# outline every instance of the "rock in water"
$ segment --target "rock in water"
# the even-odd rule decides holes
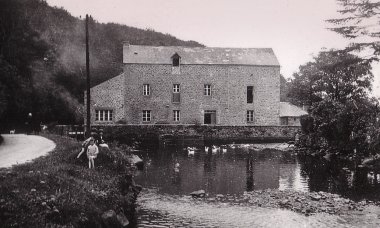
[[[117,219],[121,226],[122,227],[127,227],[129,225],[129,221],[125,215],[123,214],[125,213],[120,213],[117,215]]]
[[[321,198],[321,196],[317,195],[312,195],[310,196],[312,200],[317,201],[319,201]]]
[[[197,191],[193,191],[195,192],[190,193],[191,196],[195,198],[201,198],[205,197],[205,194],[206,196],[205,190],[199,190]]]

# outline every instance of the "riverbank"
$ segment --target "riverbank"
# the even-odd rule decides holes
[[[327,194],[325,199],[313,200],[310,195],[317,197],[314,193],[298,193],[287,191],[258,191],[246,193],[243,195],[224,195],[210,196],[203,198],[193,198],[188,195],[181,196],[179,195],[161,194],[155,189],[144,189],[141,193],[138,200],[140,215],[138,219],[139,227],[272,227],[295,227],[293,228],[303,227],[380,227],[380,222],[379,218],[380,212],[379,207],[372,204],[362,205],[355,209],[343,209],[344,204],[350,204],[354,202],[339,202],[342,198]],[[292,199],[286,199],[291,195],[296,198],[302,199],[301,204],[310,205],[313,201],[320,202],[315,205],[318,208],[322,208],[322,204],[332,200],[338,210],[332,210],[331,213],[320,211],[314,213],[310,213],[306,216],[289,208],[282,207],[280,202],[285,199],[290,201],[285,204],[292,205]]]
[[[80,143],[72,139],[53,135],[43,135],[57,144],[56,148],[46,156],[35,159],[33,162],[15,166],[10,169],[0,169],[0,223],[4,227],[54,227],[58,226],[65,227],[111,227],[116,225],[126,227],[128,223],[133,223],[133,216],[135,208],[134,204],[140,187],[135,186],[130,172],[131,168],[128,161],[128,157],[124,151],[117,149],[110,151],[101,151],[96,160],[96,169],[88,169],[88,162],[85,154],[79,159],[75,158],[80,150]]]

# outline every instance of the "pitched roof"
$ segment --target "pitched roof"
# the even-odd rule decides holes
[[[308,113],[301,108],[297,106],[293,105],[288,102],[280,102],[280,117],[297,117],[305,115],[308,115]]]
[[[181,58],[181,64],[214,64],[251,65],[280,66],[278,61],[272,49],[270,48],[221,48],[199,47],[168,46],[152,46],[134,45],[124,44],[123,51],[123,63],[157,64],[172,64],[171,58],[176,52]]]

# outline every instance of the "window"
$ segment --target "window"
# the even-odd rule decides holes
[[[280,117],[281,123],[281,125],[289,125],[288,121],[288,117]]]
[[[204,113],[204,124],[216,124],[216,111],[214,110],[205,110]]]
[[[248,110],[247,113],[247,122],[253,122],[254,120],[254,111],[252,110]]]
[[[247,103],[249,103],[249,104],[253,103],[253,86],[247,86]]]
[[[173,91],[172,102],[175,103],[179,103],[180,101],[180,84],[173,84]]]
[[[149,96],[150,94],[150,85],[148,84],[144,84],[143,87],[143,95],[145,96]]]
[[[173,84],[173,93],[179,93],[180,91],[180,84]]]
[[[180,110],[173,110],[173,120],[176,122],[180,121]]]
[[[95,110],[95,121],[112,121],[113,119],[113,110]]]
[[[151,120],[151,110],[143,110],[143,116],[142,118],[143,122],[150,122]]]
[[[173,67],[179,67],[180,63],[180,57],[176,52],[172,57],[172,63]]]
[[[205,84],[204,87],[204,95],[209,96],[211,96],[211,85],[209,84]]]

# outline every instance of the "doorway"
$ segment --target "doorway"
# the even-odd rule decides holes
[[[214,110],[205,110],[204,113],[204,124],[216,124],[216,111]]]

